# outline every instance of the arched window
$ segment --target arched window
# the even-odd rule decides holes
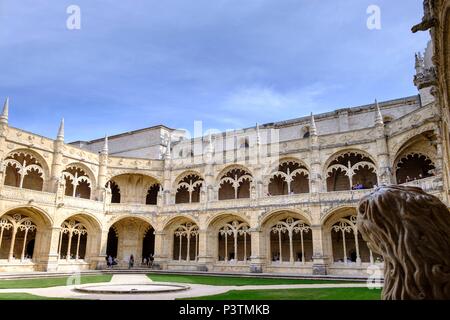
[[[161,186],[160,184],[154,184],[147,190],[146,203],[148,205],[156,205],[157,203],[158,194],[160,190]]]
[[[11,154],[4,160],[3,164],[6,173],[5,178],[5,185],[34,190],[42,191],[44,180],[44,171],[41,165],[33,155],[22,152],[16,152]]]
[[[77,197],[86,199],[90,199],[91,193],[91,181],[85,172],[85,171],[80,168],[74,166],[68,168],[64,171],[62,175],[65,180],[65,195],[68,196]]]
[[[233,199],[246,198],[250,198],[250,184],[252,181],[252,176],[246,171],[242,169],[232,169],[222,176],[219,182],[220,186],[219,191],[219,200]]]
[[[249,231],[249,225],[246,223],[238,220],[234,220],[227,223],[219,229],[219,253],[218,260],[232,263],[236,263],[239,261],[247,262],[250,256],[251,252],[251,241]]]
[[[111,191],[111,203],[120,203],[121,201],[121,196],[120,189],[116,182],[115,182],[112,180],[110,180],[106,185],[105,187],[110,189]]]
[[[269,195],[284,195],[305,193],[309,193],[309,173],[306,168],[306,167],[294,161],[285,161],[280,164],[277,172],[273,173],[269,185]]]
[[[183,260],[187,262],[192,260],[197,262],[198,254],[198,247],[199,241],[198,237],[199,235],[199,228],[195,223],[187,222],[188,223],[181,224],[176,228],[174,232],[173,259],[181,262]]]
[[[336,222],[335,222],[331,228],[332,236],[333,258],[335,263],[342,263],[346,264],[355,263],[359,264],[363,262],[369,262],[372,264],[375,262],[381,262],[381,257],[375,254],[368,248],[367,244],[363,239],[357,228],[356,221],[356,216],[352,215],[340,219]]]
[[[412,153],[401,157],[397,164],[396,171],[397,183],[401,184],[416,180],[418,180],[429,177],[434,176],[435,172],[435,166],[431,159],[424,155],[416,153]]]
[[[20,259],[21,262],[32,259],[37,228],[35,224],[31,218],[20,214],[14,214],[12,215],[5,215],[0,218],[0,259],[8,259],[9,262]]]
[[[175,198],[175,203],[195,203],[200,201],[200,190],[202,186],[203,182],[202,178],[199,175],[191,174],[181,179],[177,186],[177,190]]]
[[[305,263],[306,259],[311,260],[312,258],[312,236],[311,227],[303,221],[292,217],[289,217],[277,222],[270,230],[271,233],[270,240],[271,258],[273,262],[277,262],[281,263],[286,262],[293,264],[297,262]],[[306,248],[308,251],[308,256],[306,256]],[[304,243],[307,242],[307,247]]]
[[[338,191],[364,189],[372,189],[377,183],[376,167],[372,160],[367,156],[358,152],[349,152],[338,155],[330,164],[327,169],[327,191]]]
[[[71,260],[83,260],[86,254],[87,240],[87,235],[88,235],[86,227],[80,222],[73,219],[64,221],[61,227],[59,245],[58,251],[60,259]]]

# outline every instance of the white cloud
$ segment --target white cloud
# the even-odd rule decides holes
[[[278,114],[284,111],[290,113],[293,111],[297,114],[301,111],[307,113],[312,111],[318,106],[317,99],[326,92],[326,88],[320,85],[313,85],[288,91],[278,91],[271,87],[261,87],[255,86],[253,87],[241,88],[232,93],[226,98],[223,106],[226,111],[250,113],[258,112],[266,114]]]

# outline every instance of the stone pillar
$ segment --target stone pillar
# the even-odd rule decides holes
[[[251,243],[250,272],[255,273],[263,273],[263,268],[266,262],[266,254],[264,242],[265,238],[260,228],[250,228],[249,231],[251,235]]]
[[[376,137],[377,151],[378,173],[378,185],[388,185],[393,183],[393,171],[390,165],[390,161],[387,142],[384,126],[382,123],[376,125]]]
[[[98,239],[94,239],[99,241],[99,245],[97,247],[99,252],[97,257],[92,258],[92,264],[96,266],[94,267],[97,269],[104,269],[106,265],[107,250],[107,246],[109,230],[102,230],[98,235]]]
[[[212,246],[215,242],[211,240],[213,239],[209,231],[200,228],[199,233],[199,242],[198,261],[198,265],[197,267],[199,271],[207,271],[212,270],[215,258],[211,255],[212,250]]]
[[[59,181],[61,177],[63,169],[63,162],[62,164],[63,156],[63,151],[64,141],[60,139],[58,139],[54,141],[54,145],[53,160],[51,171],[51,177],[50,182],[49,191],[53,192],[57,192],[58,184]]]
[[[159,269],[166,269],[167,267],[168,256],[164,245],[166,234],[165,232],[161,231],[156,231],[155,229],[155,237],[154,258],[154,265],[153,263],[154,268]]]
[[[45,234],[46,240],[42,239],[41,241],[48,241],[49,246],[48,247],[48,254],[44,257],[43,261],[44,265],[44,271],[58,271],[58,248],[59,244],[61,227],[57,227],[49,228]]]
[[[96,196],[98,201],[104,201],[105,199],[104,200],[105,192],[104,194],[105,187],[108,181],[107,182],[108,166],[108,154],[105,152],[101,152],[99,155],[99,166]]]
[[[310,176],[310,193],[319,193],[323,191],[323,185],[321,169],[322,168],[320,160],[320,148],[317,134],[312,134],[310,137],[310,158],[311,166],[310,171],[311,169]]]
[[[326,257],[325,252],[325,246],[324,242],[322,229],[320,225],[311,226],[312,231],[313,249],[313,275],[326,275],[328,267],[329,261],[328,257]]]

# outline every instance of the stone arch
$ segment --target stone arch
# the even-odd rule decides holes
[[[251,248],[250,225],[248,219],[244,215],[237,213],[223,213],[214,216],[213,218],[209,219],[208,226],[208,241],[211,245],[210,252],[217,262],[228,264],[244,264],[248,263],[251,253]]]
[[[46,211],[40,208],[33,206],[16,206],[3,211],[0,215],[0,228],[1,242],[0,251],[1,259],[5,259],[14,264],[22,262],[29,259],[35,263],[35,268],[41,269],[38,264],[47,261],[51,243],[51,239],[48,235],[51,231],[53,225],[53,221]],[[29,246],[30,241],[33,241],[33,245]]]
[[[95,178],[93,173],[86,165],[79,163],[74,163],[66,166],[63,171],[62,176],[65,180],[65,195],[68,196],[78,197],[88,199],[90,199],[93,194],[95,190],[96,186]]]
[[[200,222],[196,219],[193,217],[188,215],[182,214],[183,215],[178,215],[174,217],[173,217],[164,223],[160,228],[160,230],[166,231],[170,229],[170,227],[180,222],[185,221],[189,221],[196,224],[200,226]]]
[[[328,211],[321,219],[322,229],[322,236],[325,254],[331,258],[333,263],[338,263],[344,265],[348,265],[366,263],[373,263],[380,258],[368,248],[367,244],[358,231],[356,223],[357,208],[353,206],[342,206]]]
[[[186,177],[190,175],[194,175],[198,176],[202,179],[204,180],[204,177],[199,171],[195,170],[187,170],[185,171],[184,171],[177,176],[172,184],[172,187],[175,191],[175,189],[180,182]]]
[[[128,266],[129,259],[132,255],[136,265],[141,265],[146,257],[146,260],[150,255],[154,255],[155,237],[155,231],[154,224],[151,219],[144,217],[130,214],[117,217],[108,222],[108,236],[106,250],[106,255],[117,259],[118,266],[124,267]]]
[[[327,169],[330,165],[335,159],[345,154],[350,153],[354,153],[362,155],[368,158],[376,165],[377,163],[376,159],[373,155],[368,152],[361,149],[353,148],[346,148],[338,151],[334,153],[330,156],[327,159],[324,164],[323,171],[324,175],[325,174]]]
[[[112,172],[108,172],[107,178],[106,180],[108,181],[113,179],[119,176],[126,175],[139,175],[146,176],[158,182],[159,183],[161,183],[161,179],[155,175],[146,171],[129,169],[125,169],[123,170],[112,170]]]
[[[179,175],[175,180],[173,185],[173,189],[175,192],[175,204],[184,203],[200,202],[201,200],[200,198],[201,190],[205,183],[204,179],[201,174],[197,172],[192,170],[188,170]]]
[[[294,194],[309,193],[310,189],[310,172],[308,168],[304,163],[304,162],[295,158],[284,158],[277,163],[277,167],[272,168],[269,175],[267,177],[267,184],[269,195],[287,195]]]
[[[84,171],[92,182],[92,190],[96,190],[95,189],[97,186],[96,175],[91,168],[90,168],[86,165],[80,162],[74,162],[65,166],[65,169],[72,167],[78,167]]]
[[[62,227],[58,244],[58,252],[60,259],[71,260],[89,262],[99,256],[100,252],[100,248],[102,224],[96,216],[87,212],[80,212],[67,215],[64,219],[60,219],[61,221],[60,225]]]
[[[45,175],[45,179],[49,179],[50,177],[50,166],[49,164],[43,155],[39,152],[35,150],[27,148],[18,148],[8,153],[3,160],[17,153],[23,153],[32,155],[33,157],[37,159],[43,170]]]
[[[130,203],[149,204],[148,197],[149,191],[151,187],[156,185],[160,186],[161,184],[159,180],[155,179],[152,175],[139,173],[140,174],[128,173],[122,173],[124,174],[114,175],[106,181],[114,181],[118,187],[120,191],[120,203]],[[152,204],[156,204],[156,199],[159,187],[155,190],[156,196],[152,198],[154,200]]]
[[[261,229],[265,235],[264,252],[267,252],[266,260],[275,266],[285,264],[293,265],[297,263],[304,264],[312,261],[313,253],[313,241],[311,225],[309,217],[301,212],[288,209],[286,210],[276,210],[269,214],[265,218],[261,223]]]
[[[429,123],[413,130],[407,133],[394,144],[393,145],[389,153],[397,156],[408,142],[409,141],[415,137],[419,136],[424,133],[433,131],[436,129],[436,125],[433,123]],[[393,166],[394,161],[395,160],[391,159],[391,163]]]
[[[205,224],[207,229],[210,230],[216,225],[220,223],[228,218],[237,218],[242,220],[249,224],[250,224],[250,221],[246,215],[242,213],[236,212],[229,212],[231,213],[226,212],[222,212],[217,214],[216,214],[211,217],[207,220]]]
[[[265,174],[267,176],[269,176],[274,173],[278,171],[278,168],[281,163],[288,162],[294,162],[298,163],[302,166],[305,167],[308,172],[310,171],[310,168],[308,164],[300,158],[290,156],[288,157],[282,157],[278,160],[274,162],[266,169]]]
[[[437,148],[436,149],[437,139],[434,131],[425,131],[418,135],[416,135],[407,140],[399,149],[394,159],[393,166],[394,175],[396,180],[399,184],[433,176],[434,174],[435,176]]]
[[[225,167],[217,174],[216,179],[216,183],[219,184],[222,177],[230,171],[236,169],[248,172],[251,176],[254,176],[253,172],[246,166],[238,164],[232,164]]]
[[[130,219],[133,218],[149,224],[152,228],[155,228],[156,224],[153,220],[153,219],[146,217],[138,215],[128,214],[124,214],[113,218],[109,221],[107,223],[105,226],[106,228],[110,228],[116,223],[121,221],[122,220]]]
[[[163,246],[162,250],[165,257],[166,255],[171,260],[186,263],[193,261],[197,261],[199,250],[199,223],[192,217],[185,215],[180,215],[171,219],[165,223],[163,228],[164,232]]]
[[[378,182],[377,174],[378,170],[377,163],[370,153],[357,149],[345,149],[335,153],[327,159],[323,168],[324,183],[326,184],[326,189],[328,192],[333,191],[341,191],[355,189],[369,189],[374,187]]]
[[[282,209],[276,209],[269,212],[262,217],[260,221],[259,225],[261,228],[267,225],[272,219],[276,218],[280,215],[291,215],[298,216],[298,217],[306,222],[311,225],[312,224],[312,220],[309,214],[297,209],[290,208]]]
[[[38,153],[30,149],[18,149],[11,152],[3,159],[2,164],[4,175],[4,184],[21,188],[42,191],[45,189],[50,177],[50,172],[47,164],[44,158]]]
[[[217,183],[218,185],[218,200],[224,200],[246,198],[251,198],[252,194],[252,188],[253,176],[250,171],[246,168],[240,165],[232,165],[224,169],[218,177],[220,177]]]

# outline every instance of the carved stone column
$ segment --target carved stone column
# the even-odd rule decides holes
[[[41,241],[46,242],[50,245],[42,248],[44,250],[42,253],[42,260],[44,267],[44,271],[58,271],[58,250],[60,238],[60,234],[61,228],[60,226],[56,226],[48,229],[43,236],[47,239],[41,239]],[[46,253],[45,250],[48,247],[48,251]]]
[[[325,250],[324,246],[325,246],[322,229],[320,225],[314,225],[310,227],[312,231],[313,251],[313,275],[326,275],[328,267],[329,261],[328,257],[325,256]]]
[[[212,247],[215,242],[213,241],[211,233],[207,230],[203,230],[201,229],[198,236],[199,238],[198,264],[198,271],[207,271],[212,270],[215,258],[212,255]]]
[[[376,126],[376,143],[377,147],[378,177],[378,185],[388,185],[393,183],[393,170],[390,165],[390,161],[387,142],[385,132],[384,125],[381,124]]]
[[[266,262],[265,237],[261,229],[259,228],[250,228],[249,232],[251,236],[251,243],[250,272],[255,273],[262,273]]]
[[[167,269],[168,255],[166,251],[167,251],[164,245],[165,240],[166,236],[166,233],[162,231],[156,231],[155,229],[155,237],[154,258],[154,265],[153,263],[154,268],[161,269]]]

